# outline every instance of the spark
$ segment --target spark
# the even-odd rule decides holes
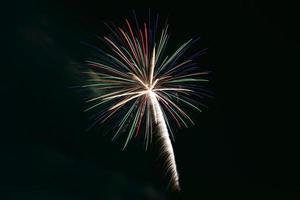
[[[199,111],[202,111],[195,103],[195,98],[206,95],[204,90],[197,90],[197,86],[208,81],[201,76],[207,75],[207,72],[199,72],[199,68],[191,57],[187,58],[184,56],[187,50],[195,40],[190,39],[177,48],[170,56],[166,53],[166,48],[169,40],[168,29],[168,25],[164,26],[161,31],[158,31],[158,16],[154,26],[143,22],[143,26],[139,26],[138,21],[134,27],[127,18],[123,27],[119,27],[114,25],[108,25],[111,31],[110,35],[103,37],[103,40],[109,48],[103,48],[97,56],[86,61],[86,63],[93,72],[86,72],[86,74],[92,75],[93,79],[87,84],[81,87],[91,87],[99,91],[100,95],[93,97],[86,101],[91,105],[84,111],[96,110],[97,114],[93,125],[103,123],[109,119],[115,118],[111,126],[115,130],[114,140],[125,130],[129,130],[123,149],[127,146],[130,140],[134,137],[138,136],[140,132],[144,133],[145,144],[146,150],[155,132],[161,147],[161,151],[165,154],[166,168],[171,177],[170,182],[174,188],[180,190],[179,177],[177,170],[174,152],[172,145],[171,138],[174,138],[172,131],[172,127],[174,124],[181,127],[193,122],[185,110],[184,105]]]

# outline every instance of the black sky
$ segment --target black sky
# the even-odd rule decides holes
[[[297,116],[294,96],[298,93],[296,71],[299,64],[299,32],[297,28],[299,16],[295,5],[275,3],[262,3],[258,1],[192,1],[122,1],[90,1],[76,2],[64,1],[23,1],[10,3],[4,13],[4,18],[7,26],[3,54],[1,95],[2,107],[0,154],[1,158],[0,173],[0,199],[175,199],[223,199],[227,198],[246,199],[299,199],[299,144],[295,127]],[[210,88],[214,93],[214,97],[208,101],[209,108],[200,114],[193,114],[196,119],[196,126],[186,129],[177,131],[175,149],[182,186],[182,194],[176,194],[165,190],[166,179],[161,174],[160,164],[154,147],[147,152],[143,151],[141,142],[131,142],[128,149],[122,153],[120,144],[111,142],[109,137],[102,136],[103,129],[97,128],[89,132],[84,131],[88,123],[88,116],[82,113],[82,109],[85,93],[70,90],[70,86],[81,82],[75,63],[83,61],[90,51],[79,42],[95,40],[95,36],[105,32],[103,21],[113,21],[120,24],[125,17],[131,17],[132,9],[140,16],[147,16],[149,10],[169,19],[171,35],[175,44],[191,37],[201,36],[196,48],[208,48],[207,54],[199,58],[199,63],[206,69],[212,71]]]

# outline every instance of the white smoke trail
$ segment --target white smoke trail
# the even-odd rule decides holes
[[[166,155],[166,159],[167,169],[171,174],[171,182],[173,182],[175,188],[179,190],[180,190],[179,180],[174,153],[167,127],[161,108],[157,98],[155,92],[151,91],[149,91],[149,97],[153,110],[154,120],[158,128],[158,139],[161,143],[163,145],[162,147],[163,153],[167,154]]]

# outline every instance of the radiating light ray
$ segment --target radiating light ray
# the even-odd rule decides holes
[[[93,71],[84,72],[84,74],[92,76],[82,88],[87,88],[92,87],[102,93],[93,97],[86,101],[90,105],[84,111],[96,110],[97,114],[94,124],[103,123],[109,119],[118,118],[114,122],[115,133],[111,140],[117,139],[124,130],[129,130],[123,148],[125,148],[133,137],[138,137],[140,132],[144,133],[145,148],[147,149],[155,132],[161,147],[162,152],[166,157],[166,172],[171,175],[170,184],[176,189],[180,190],[179,181],[179,176],[177,171],[173,147],[170,138],[174,138],[172,131],[172,126],[187,127],[189,123],[194,124],[187,111],[185,111],[181,105],[187,106],[194,110],[201,111],[199,107],[194,104],[195,99],[207,95],[206,91],[200,88],[201,85],[208,81],[205,77],[208,73],[198,71],[197,64],[193,61],[194,55],[187,58],[184,56],[187,51],[194,41],[193,39],[188,40],[181,45],[173,52],[167,51],[167,45],[169,41],[168,28],[167,23],[159,33],[158,15],[153,27],[146,23],[139,25],[135,15],[135,26],[127,19],[125,19],[125,25],[121,27],[107,24],[110,34],[102,38],[108,48],[106,49],[93,48],[100,52],[96,59],[92,58],[85,62]]]

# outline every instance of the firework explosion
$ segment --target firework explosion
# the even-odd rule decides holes
[[[95,58],[86,61],[87,65],[93,71],[85,72],[91,76],[90,83],[81,87],[91,87],[99,91],[101,94],[88,100],[89,106],[85,111],[96,109],[97,115],[93,125],[104,122],[112,118],[114,119],[112,125],[115,130],[113,140],[117,138],[124,130],[128,130],[128,135],[125,142],[124,149],[130,140],[141,132],[144,132],[145,146],[147,150],[148,143],[152,141],[152,135],[155,133],[161,146],[161,150],[165,157],[166,161],[166,171],[171,174],[170,184],[176,189],[180,190],[179,180],[172,143],[170,138],[173,137],[171,126],[175,125],[179,127],[187,127],[187,121],[194,123],[189,116],[182,108],[182,106],[188,106],[199,111],[202,111],[196,106],[200,104],[195,101],[196,97],[202,97],[203,91],[199,82],[204,82],[208,80],[202,77],[208,72],[199,72],[199,67],[192,61],[196,54],[184,59],[184,54],[194,41],[191,39],[184,43],[175,51],[169,55],[165,52],[169,38],[168,31],[168,24],[164,25],[160,32],[158,29],[158,16],[153,24],[145,23],[141,26],[135,17],[135,25],[126,19],[124,26],[120,27],[113,25],[108,25],[111,34],[102,39],[109,48],[103,49],[99,49],[95,47],[99,53]]]

